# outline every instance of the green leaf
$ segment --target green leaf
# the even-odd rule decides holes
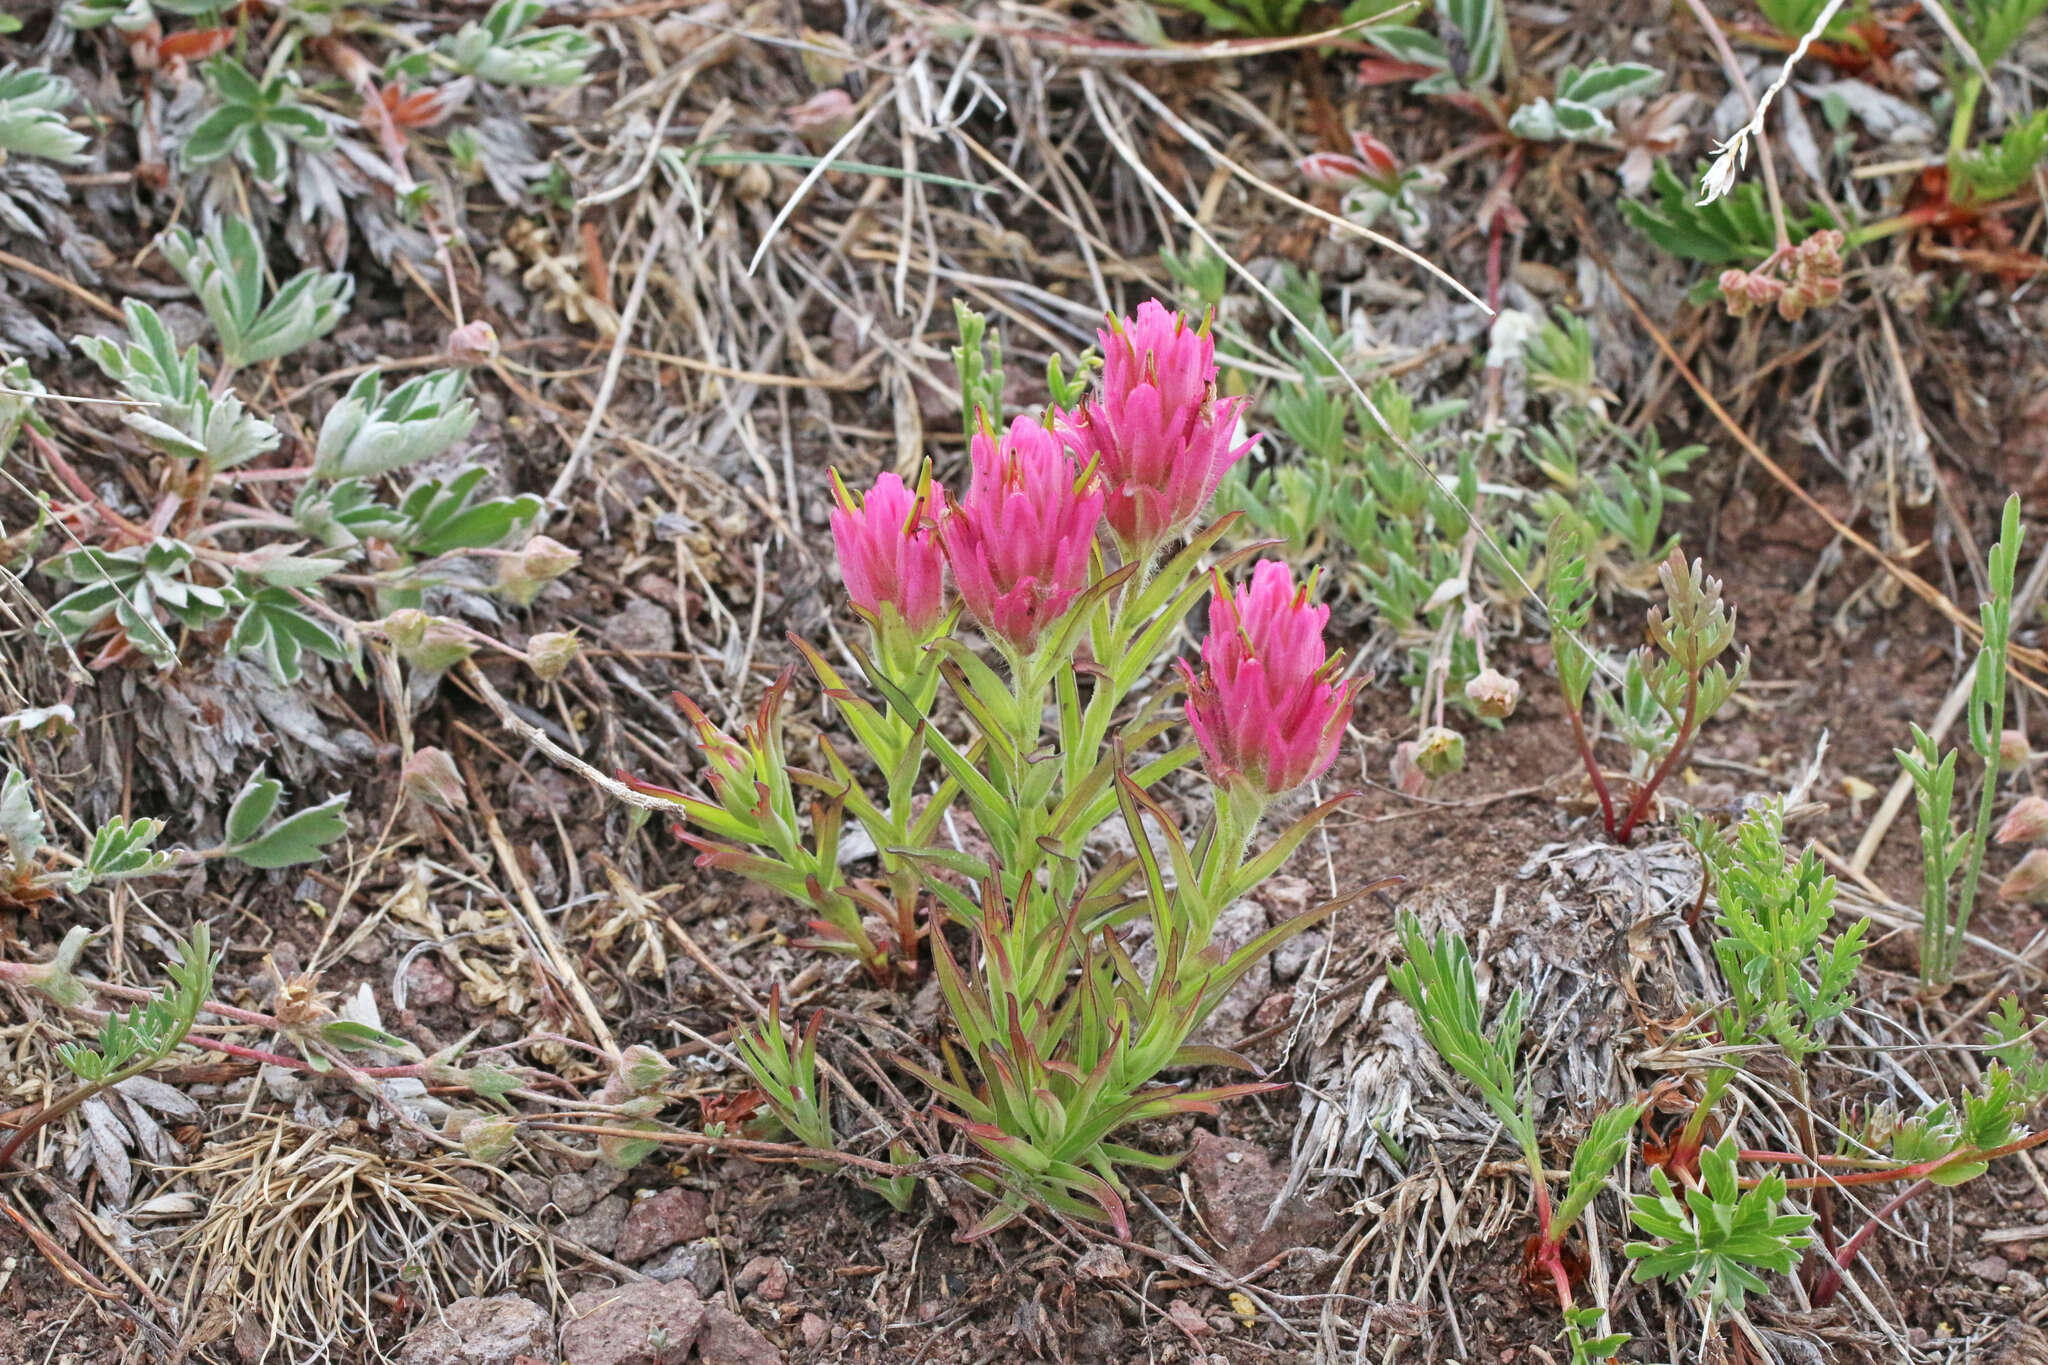
[[[342,1051],[355,1052],[376,1048],[402,1055],[418,1056],[419,1049],[408,1040],[369,1024],[347,1019],[335,1019],[324,1022],[320,1027],[319,1034],[321,1040]]]
[[[302,678],[305,653],[310,653],[334,662],[345,661],[349,653],[343,641],[304,607],[296,594],[285,587],[261,587],[247,593],[247,602],[228,644],[231,653],[253,655],[261,659],[279,684],[292,684]]]
[[[1624,217],[1655,244],[1673,255],[1714,266],[1748,265],[1766,259],[1776,248],[1775,230],[1762,187],[1747,180],[1710,204],[1698,204],[1690,185],[1680,180],[1666,162],[1658,162],[1650,187],[1655,203],[1624,199],[1620,206]],[[1818,224],[1810,220],[1794,237],[1799,241]]]
[[[2010,125],[1996,142],[1950,155],[1947,165],[1949,178],[1948,196],[1952,204],[1966,208],[1986,205],[2019,192],[2031,183],[2035,169],[2048,155],[2048,109],[2041,109],[2023,121]]]
[[[461,393],[466,381],[463,371],[449,369],[414,378],[385,395],[380,372],[373,370],[358,378],[344,398],[329,411],[321,427],[314,460],[316,474],[327,479],[364,478],[436,456],[469,434],[478,419],[474,404]]]
[[[1659,1241],[1628,1243],[1624,1252],[1644,1277],[1687,1281],[1687,1292],[1708,1294],[1710,1316],[1721,1310],[1742,1312],[1748,1295],[1767,1289],[1758,1272],[1789,1274],[1812,1239],[1802,1234],[1813,1221],[1813,1214],[1774,1212],[1786,1195],[1784,1175],[1775,1171],[1765,1173],[1750,1190],[1741,1190],[1736,1174],[1736,1144],[1731,1134],[1717,1146],[1701,1152],[1702,1188],[1686,1191],[1682,1200],[1662,1167],[1650,1170],[1653,1193],[1635,1196],[1630,1216],[1638,1230]]]
[[[72,104],[77,94],[69,81],[45,68],[18,68],[12,63],[0,68],[0,155],[13,154],[36,156],[66,164],[84,162],[87,137],[70,129],[62,112]]]
[[[323,846],[343,836],[347,831],[345,812],[348,795],[342,794],[297,812],[268,826],[252,839],[223,847],[227,855],[250,866],[265,869],[279,868],[317,861]]]
[[[259,768],[238,793],[225,820],[225,838],[229,846],[247,844],[255,838],[258,831],[270,818],[282,794],[282,785]]]
[[[181,227],[159,237],[159,249],[197,295],[219,337],[225,363],[237,368],[285,356],[332,330],[345,314],[355,284],[347,273],[306,271],[287,281],[267,307],[262,302],[265,255],[259,235],[247,221],[231,216],[222,219],[200,240]]]
[[[456,34],[442,39],[439,50],[458,72],[497,84],[552,86],[576,85],[584,79],[587,65],[599,50],[595,40],[577,29],[563,26],[528,32],[529,26],[546,11],[538,0],[501,0],[490,9],[482,23],[468,22]]]
[[[71,875],[68,886],[74,894],[96,882],[148,875],[161,870],[173,861],[173,854],[153,852],[151,847],[165,826],[161,819],[130,820],[116,816],[97,830],[83,862]]]

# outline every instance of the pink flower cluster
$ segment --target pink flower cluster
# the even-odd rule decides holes
[[[1218,399],[1216,386],[1215,343],[1207,328],[1191,328],[1183,317],[1150,300],[1129,320],[1115,319],[1097,334],[1105,361],[1099,399],[1056,421],[1083,460],[1096,463],[1106,490],[1106,516],[1111,531],[1127,561],[1145,559],[1163,543],[1183,531],[1206,509],[1227,469],[1250,449],[1254,440],[1234,441],[1245,398]]]
[[[1730,315],[1739,317],[1754,308],[1774,307],[1785,321],[1796,321],[1812,308],[1829,306],[1838,300],[1843,289],[1841,252],[1846,238],[1839,230],[1829,229],[1817,232],[1782,254],[1785,278],[1776,274],[1782,258],[1775,257],[1752,272],[1735,268],[1723,271],[1716,281]]]
[[[896,473],[884,472],[864,498],[856,502],[833,472],[836,503],[830,521],[845,586],[855,607],[873,621],[885,622],[891,613],[920,639],[929,637],[945,619],[942,557],[930,528],[930,487],[913,492]]]
[[[1153,300],[1099,332],[1105,365],[1097,394],[1071,414],[1051,408],[1043,422],[1019,416],[1000,437],[985,431],[970,442],[970,486],[959,500],[927,480],[917,491],[887,473],[858,501],[836,480],[831,526],[848,594],[885,640],[922,647],[949,622],[944,582],[948,568],[962,603],[986,632],[1015,657],[1029,657],[1092,579],[1097,529],[1105,525],[1126,563],[1144,563],[1204,514],[1224,474],[1254,443],[1236,438],[1244,399],[1217,396],[1214,339]],[[1328,768],[1351,710],[1353,684],[1337,682],[1321,636],[1329,608],[1311,605],[1284,563],[1258,564],[1249,587],[1216,586],[1200,673],[1181,663],[1190,691],[1188,712],[1213,780],[1277,795]]]
[[[1219,579],[1209,605],[1209,630],[1201,646],[1201,671],[1176,660],[1188,687],[1187,714],[1212,779],[1224,787],[1246,783],[1263,796],[1277,795],[1321,775],[1331,765],[1351,715],[1356,681],[1336,679],[1342,656],[1327,656],[1323,635],[1330,608],[1309,603],[1308,585],[1296,586],[1286,563],[1267,559],[1256,565],[1250,583],[1230,591]]]
[[[1032,418],[1019,416],[999,444],[984,432],[971,441],[971,481],[965,500],[950,504],[940,527],[940,542],[964,602],[977,621],[1021,656],[1032,653],[1045,626],[1057,620],[1088,581],[1096,527],[1103,514],[1103,494],[1083,484],[1075,458],[1056,436]]]

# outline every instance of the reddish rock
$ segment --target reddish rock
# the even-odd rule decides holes
[[[568,1305],[561,1337],[561,1353],[567,1365],[681,1365],[693,1347],[699,1346],[708,1311],[687,1281],[664,1284],[644,1280],[624,1287],[584,1290],[573,1297]]]
[[[1335,1219],[1326,1211],[1309,1206],[1296,1198],[1283,1205],[1269,1227],[1266,1218],[1287,1185],[1287,1171],[1274,1166],[1265,1149],[1255,1144],[1198,1129],[1186,1167],[1200,1202],[1204,1224],[1219,1246],[1225,1266],[1244,1271],[1293,1245],[1315,1244]]]
[[[751,1258],[734,1277],[734,1288],[741,1294],[752,1294],[765,1301],[773,1302],[781,1300],[787,1296],[789,1273],[787,1265],[778,1257],[762,1255]]]
[[[547,1311],[527,1299],[508,1294],[489,1298],[471,1297],[455,1300],[409,1333],[398,1355],[399,1365],[515,1365],[521,1357],[551,1356],[554,1338],[553,1319]]]
[[[783,1365],[784,1354],[756,1329],[721,1303],[706,1304],[702,1330],[697,1342],[698,1358],[702,1365]]]
[[[634,1203],[626,1214],[623,1228],[617,1242],[616,1256],[631,1265],[678,1244],[704,1236],[708,1230],[709,1207],[707,1198],[700,1192],[671,1187]]]

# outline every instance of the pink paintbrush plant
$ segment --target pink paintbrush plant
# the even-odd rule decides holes
[[[1177,660],[1190,692],[1185,708],[1213,782],[1229,790],[1249,789],[1263,799],[1276,796],[1321,775],[1331,765],[1351,713],[1357,681],[1337,679],[1342,656],[1327,656],[1323,635],[1330,608],[1309,603],[1310,583],[1296,587],[1286,563],[1266,559],[1255,567],[1250,584],[1231,590],[1218,579],[1209,607],[1209,631],[1202,643],[1200,672]]]
[[[883,473],[864,497],[856,502],[834,470],[832,476],[836,505],[829,519],[845,585],[854,606],[873,623],[886,641],[904,630],[918,642],[927,641],[944,627],[946,616],[943,583],[944,560],[931,529],[935,495],[929,479],[915,492],[895,473]]]
[[[1164,541],[1185,530],[1205,510],[1226,470],[1252,447],[1253,440],[1236,441],[1243,398],[1218,399],[1216,388],[1215,342],[1206,325],[1195,327],[1155,300],[1141,304],[1134,319],[1112,318],[1098,334],[1104,360],[1099,399],[1065,418],[1061,429],[1085,461],[1093,461],[1106,489],[1106,518],[1126,562],[1144,562]]]
[[[1060,617],[1088,581],[1096,525],[1102,517],[1103,493],[1081,486],[1081,469],[1059,439],[1037,421],[1020,415],[999,441],[988,431],[975,435],[970,448],[972,475],[965,498],[948,506],[937,536],[964,603],[986,631],[1021,657],[1033,652],[1045,627]]]

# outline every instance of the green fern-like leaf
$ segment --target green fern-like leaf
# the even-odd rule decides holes
[[[2010,126],[1996,142],[1950,156],[1948,163],[1948,193],[1951,203],[1964,208],[1981,207],[2017,193],[2029,184],[2038,165],[2048,156],[2048,109],[2040,110],[2025,121]]]

